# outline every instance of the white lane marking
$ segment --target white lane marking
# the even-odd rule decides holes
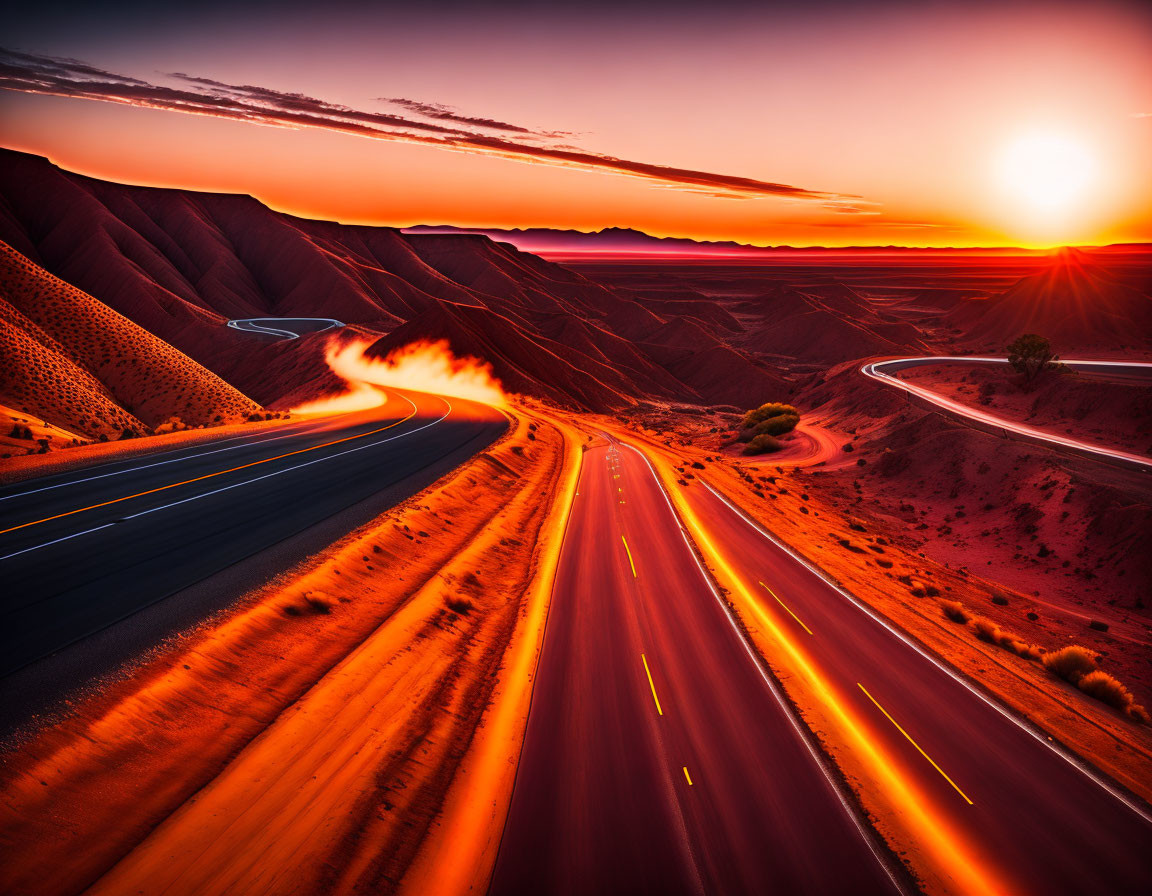
[[[245,485],[308,466],[369,448],[377,447],[388,442],[414,434],[437,424],[450,415],[452,407],[449,401],[441,396],[437,396],[449,407],[446,413],[439,418],[423,426],[386,438],[333,454],[328,455],[257,477],[144,511],[128,516],[123,517],[121,521],[132,519]],[[30,547],[0,558],[2,560],[45,547],[67,539],[90,533],[114,524],[110,523]],[[399,396],[410,402],[415,410],[415,405],[404,396]]]
[[[19,555],[74,538],[115,525],[115,523],[107,523],[96,527],[61,537],[54,540],[17,551],[11,553],[0,557],[0,561],[6,560]]]
[[[824,760],[812,744],[806,731],[797,720],[792,707],[771,677],[765,672],[760,659],[733,616],[731,609],[716,590],[700,560],[685,528],[681,522],[663,485],[645,454],[630,444],[619,443],[632,450],[645,462],[663,497],[686,546],[708,588],[723,610],[725,615],[757,671],[788,719],[794,731],[813,759],[844,811],[853,823],[878,863],[887,875],[898,893],[906,892],[894,873],[888,860],[878,852],[869,832],[848,801]]]
[[[1147,467],[1152,468],[1152,459],[1138,455],[1103,447],[1053,434],[963,405],[929,389],[909,383],[879,369],[893,365],[902,365],[896,368],[917,366],[921,364],[962,362],[1007,363],[1006,359],[983,356],[926,356],[919,358],[902,358],[864,364],[860,369],[864,375],[925,399],[932,404],[958,416],[965,417],[1037,440]],[[1061,361],[1070,367],[1102,365],[1124,367],[1152,367],[1152,363],[1076,360]]]
[[[270,438],[259,438],[260,434],[255,437],[239,436],[222,441],[226,442],[250,438],[250,440],[227,448],[216,448],[212,450],[169,459],[78,479],[72,479],[64,482],[3,496],[0,496],[0,501],[21,497],[64,487],[151,468],[233,450],[245,447],[264,444],[305,434],[301,432],[295,431],[289,433],[275,434]],[[177,451],[190,450],[186,448]],[[218,445],[223,442],[214,442]]]
[[[447,417],[452,409],[446,398],[441,398],[449,407],[447,412],[441,417],[421,427],[377,441],[345,450],[335,454],[311,460],[247,480],[199,494],[124,517],[125,520],[133,519],[156,512],[266,479],[288,472],[323,462],[330,459],[381,445],[391,441],[411,435],[435,425]]]
[[[317,333],[346,325],[337,319],[300,317],[294,318],[281,318],[269,317],[263,318],[229,320],[226,326],[242,331],[262,333],[279,336],[289,339],[297,339],[302,334],[289,330],[264,326],[261,322],[268,321],[278,322],[285,321],[313,321],[326,322],[328,326],[317,330],[309,331],[309,333]]]
[[[701,482],[705,487],[748,525],[798,562],[840,594],[858,609],[990,707],[1076,768],[1131,809],[1147,822],[1152,824],[1152,816],[1126,795],[1086,766],[1083,762],[1054,742],[1048,740],[1048,736],[1012,713],[925,649],[871,608],[856,598],[820,570],[749,517],[739,508],[706,482]]]

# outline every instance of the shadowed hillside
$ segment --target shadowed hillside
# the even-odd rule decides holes
[[[0,236],[38,265],[93,296],[267,405],[331,388],[322,360],[325,336],[272,344],[225,328],[228,319],[268,316],[337,318],[367,336],[385,337],[376,354],[414,338],[448,339],[457,353],[482,355],[509,389],[588,409],[610,410],[646,399],[674,403],[754,402],[788,387],[763,361],[751,358],[732,341],[744,328],[715,302],[678,291],[650,299],[629,290],[602,285],[568,269],[480,236],[405,235],[394,229],[305,220],[272,211],[250,197],[118,185],[68,173],[35,156],[4,150],[0,156]],[[676,338],[675,327],[686,320],[724,338]]]

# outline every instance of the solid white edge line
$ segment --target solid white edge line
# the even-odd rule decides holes
[[[716,599],[758,673],[780,706],[796,734],[820,770],[833,793],[898,893],[904,894],[908,892],[894,874],[890,860],[878,852],[871,831],[848,801],[841,787],[827,766],[827,760],[815,749],[809,737],[815,736],[800,725],[794,709],[772,677],[768,675],[762,664],[762,659],[750,644],[744,632],[734,618],[731,609],[716,590],[695,549],[660,479],[646,455],[632,444],[620,442],[626,447],[634,451],[646,464],[664,499],[686,545],[709,590]]]
[[[225,448],[216,448],[212,450],[163,460],[98,475],[68,481],[9,495],[0,496],[0,501],[22,497],[69,486],[160,466],[246,447],[260,445],[305,434],[300,432],[273,433],[271,438],[261,439],[259,434],[247,441]],[[238,436],[215,444],[249,438],[248,436]],[[184,448],[175,451],[190,450]]]
[[[914,358],[902,358],[866,363],[860,367],[860,372],[879,382],[884,382],[910,394],[916,395],[934,405],[952,414],[1023,435],[1033,439],[1083,452],[1152,468],[1152,460],[1135,454],[1114,450],[1045,432],[992,414],[965,408],[957,402],[952,402],[929,389],[904,381],[878,368],[896,364],[912,367],[930,363],[977,362],[1007,363],[1006,359],[977,356],[926,356]],[[1103,364],[1132,367],[1152,367],[1151,363],[1099,362],[1074,360],[1061,362],[1070,366]]]
[[[267,479],[279,475],[359,451],[378,446],[397,439],[411,435],[435,425],[447,417],[452,409],[447,399],[441,398],[448,406],[448,411],[441,417],[421,427],[329,455],[314,459],[246,480],[143,511],[124,517],[125,520],[136,518],[240,487]]]
[[[421,427],[334,454],[315,459],[251,479],[164,505],[124,517],[120,521],[132,519],[245,485],[281,474],[372,447],[377,447],[391,441],[414,434],[442,422],[453,411],[450,402],[442,396],[436,396],[448,404],[448,411],[439,418]],[[116,523],[110,523],[24,549],[0,558],[2,560],[45,547],[72,538],[102,529]],[[416,406],[404,396],[398,396],[411,403],[415,411]]]
[[[102,529],[107,528],[117,523],[109,523],[58,538],[54,540],[17,551],[0,557],[0,561],[5,560],[45,547]]]
[[[710,485],[702,481],[704,486],[752,528],[809,570],[860,610],[991,708],[1076,768],[1151,825],[1152,815],[1109,782],[1101,777],[1081,760],[1053,741],[1048,740],[1048,735],[1017,716],[936,657],[898,628],[832,580],[827,575],[770,533]]]

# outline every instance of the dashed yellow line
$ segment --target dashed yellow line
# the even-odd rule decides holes
[[[974,803],[940,767],[916,742],[875,699],[859,681],[858,686],[869,699],[917,750],[961,796],[970,806]]]
[[[642,653],[642,659],[648,679],[656,707],[659,715],[663,715],[662,709],[657,694],[649,667],[647,663],[646,656]]]
[[[792,617],[809,635],[813,635],[812,631],[806,626],[802,620],[776,595],[774,591],[761,581],[759,584],[769,592],[776,600]]]
[[[693,782],[686,767],[687,766],[683,767],[683,771],[689,786],[693,786]]]
[[[629,561],[634,578],[638,578],[636,568],[627,542],[625,537],[621,534],[622,541],[624,545]]]

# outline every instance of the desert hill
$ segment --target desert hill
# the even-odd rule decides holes
[[[1146,280],[1143,290],[1114,278],[1113,273],[1081,251],[1065,249],[1057,255],[1047,269],[1024,278],[1007,290],[988,299],[964,302],[948,315],[948,322],[962,332],[964,340],[977,347],[1001,347],[1005,334],[1032,332],[1043,335],[1062,351],[1102,349],[1110,351],[1128,349],[1145,350],[1152,347],[1152,301]]]
[[[324,337],[269,344],[225,327],[229,319],[266,316],[335,318],[381,341],[374,354],[409,338],[449,339],[457,353],[476,353],[491,363],[508,388],[580,408],[609,411],[645,399],[674,403],[759,402],[766,388],[785,388],[783,381],[733,342],[745,327],[717,303],[703,296],[646,295],[595,281],[574,271],[478,235],[407,235],[393,229],[300,219],[271,210],[250,197],[120,185],[65,172],[41,157],[0,149],[0,237],[39,266],[95,298],[262,403],[282,406],[292,398],[332,387],[323,362]],[[689,318],[716,338],[669,348],[669,323]]]
[[[185,424],[197,425],[238,420],[260,409],[258,405],[208,370],[89,295],[47,273],[7,244],[0,245],[0,403],[27,412],[66,430],[92,438],[118,438],[126,431],[140,433],[178,416]]]

